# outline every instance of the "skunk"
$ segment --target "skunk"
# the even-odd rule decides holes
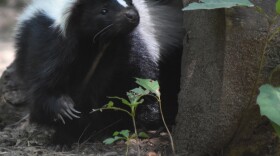
[[[85,131],[99,131],[111,125],[122,125],[117,122],[122,121],[126,125],[129,117],[117,112],[108,111],[100,113],[89,113],[93,110],[101,107],[108,102],[107,96],[115,96],[124,97],[127,91],[136,87],[134,77],[157,80],[161,81],[163,95],[167,97],[164,105],[167,114],[171,114],[171,121],[176,113],[176,95],[178,91],[180,54],[182,37],[181,20],[181,12],[164,4],[153,4],[145,0],[33,0],[20,17],[16,30],[16,57],[15,62],[17,74],[24,83],[24,87],[28,94],[27,101],[30,106],[30,121],[44,125],[53,126],[56,130],[54,137],[56,143],[75,142],[83,134],[86,138]],[[149,125],[158,125],[161,121],[158,103],[151,99],[145,99],[145,103],[138,110],[137,117],[140,124],[149,127]],[[178,59],[172,64],[165,63],[172,57]],[[168,69],[163,69],[162,75],[160,67]]]

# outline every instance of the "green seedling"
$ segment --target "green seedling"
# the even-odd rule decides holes
[[[127,146],[126,151],[126,155],[128,155],[128,148],[130,144],[130,141],[134,139],[135,139],[136,141],[137,137],[134,132],[132,135],[129,130],[123,130],[121,131],[116,131],[113,133],[113,137],[109,138],[107,138],[107,139],[103,141],[103,143],[108,145],[112,144],[117,141],[124,140]],[[140,132],[138,135],[138,137],[143,138],[149,138],[149,136],[144,132]]]
[[[118,140],[124,140],[128,141],[128,139],[135,138],[138,143],[139,141],[139,137],[146,138],[146,133],[139,133],[137,132],[136,119],[135,120],[136,115],[136,111],[139,105],[143,104],[144,100],[143,97],[147,96],[151,96],[155,98],[160,106],[160,110],[163,122],[167,131],[169,135],[173,151],[175,154],[175,150],[173,140],[170,131],[169,131],[165,121],[164,118],[161,105],[160,90],[159,84],[158,81],[156,81],[148,79],[144,79],[136,78],[136,82],[139,86],[140,87],[131,90],[126,94],[127,96],[126,98],[116,97],[108,97],[108,98],[113,100],[117,100],[124,106],[128,108],[129,109],[126,109],[116,106],[114,102],[113,101],[109,101],[109,103],[98,109],[94,109],[92,112],[107,110],[114,110],[121,111],[129,115],[131,118],[133,122],[134,132],[132,135],[129,135],[129,131],[128,130],[124,130],[120,132],[116,132],[113,134],[113,138],[109,138],[104,141],[104,143],[109,144],[111,144]],[[138,155],[140,155],[140,149],[138,145]]]

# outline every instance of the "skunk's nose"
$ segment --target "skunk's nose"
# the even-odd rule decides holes
[[[137,11],[130,9],[132,10],[127,10],[125,13],[125,15],[129,22],[134,23],[138,23],[139,21],[139,15]]]

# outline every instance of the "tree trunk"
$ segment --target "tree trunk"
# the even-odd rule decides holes
[[[222,155],[231,155],[232,151],[244,138],[254,140],[252,135],[260,120],[259,112],[255,103],[257,88],[260,84],[255,85],[258,73],[260,58],[264,44],[268,29],[268,24],[266,19],[261,15],[256,12],[254,8],[235,8],[233,9],[222,9],[207,11],[203,10],[185,12],[184,21],[187,34],[184,43],[184,51],[182,61],[182,66],[181,89],[179,96],[179,110],[177,118],[177,124],[175,128],[175,141],[178,153],[188,155],[193,155],[216,154],[224,148],[226,149]],[[255,4],[259,5],[268,10],[274,10],[275,4],[273,0],[260,2],[254,1]],[[262,145],[255,145],[253,140],[251,146],[265,146],[264,143],[269,143],[270,139],[265,139]],[[271,53],[279,53],[280,49],[272,48]],[[244,146],[243,152],[250,151],[249,147]],[[263,76],[260,80],[264,80]],[[253,151],[257,153],[261,151]],[[271,137],[272,133],[269,133]],[[242,155],[242,152],[238,154]]]
[[[222,85],[223,73],[224,60],[225,23],[224,10],[209,11],[193,11],[185,13],[185,24],[187,35],[184,42],[184,51],[182,61],[182,67],[181,90],[179,97],[179,110],[177,118],[177,126],[175,130],[176,147],[177,147],[180,153],[185,152],[192,152],[199,151],[199,149],[207,149],[207,146],[212,144],[213,138],[218,137],[212,135],[217,130],[215,124],[217,124],[219,108],[219,104],[221,103]]]

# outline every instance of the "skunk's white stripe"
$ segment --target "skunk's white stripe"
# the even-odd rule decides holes
[[[136,27],[136,31],[139,31],[140,35],[141,36],[139,36],[142,40],[147,46],[147,47],[150,57],[152,57],[154,62],[157,64],[160,58],[160,46],[156,38],[155,33],[156,33],[155,29],[155,25],[154,25],[149,12],[147,3],[143,0],[133,0],[133,2],[139,13],[140,17],[140,22],[137,28]]]
[[[65,2],[63,7],[61,9],[61,13],[59,17],[55,20],[54,26],[56,26],[60,27],[62,34],[65,36],[68,23],[68,20],[71,14],[72,9],[75,4],[78,1],[76,0],[62,0]]]
[[[19,18],[17,27],[17,31],[19,29],[24,21],[27,21],[31,19],[35,16],[37,12],[41,12],[51,19],[54,20],[54,25],[53,23],[52,27],[59,27],[62,33],[65,34],[65,32],[67,25],[67,20],[70,15],[70,11],[71,9],[74,5],[77,0],[32,0],[31,4],[28,7]]]
[[[37,12],[42,12],[48,17],[54,20],[52,27],[59,27],[61,31],[64,36],[67,27],[68,21],[67,21],[70,15],[71,8],[72,8],[78,0],[32,0],[32,2],[19,19],[19,22],[17,26],[17,30],[20,30],[23,22],[31,19],[35,16]],[[145,0],[133,0],[134,5],[138,9],[140,17],[140,21],[139,25],[136,29],[139,33],[136,34],[141,36],[138,37],[147,45],[147,49],[149,53],[149,55],[153,60],[156,64],[160,58],[159,48],[160,46],[155,36],[156,31],[148,9],[148,5],[146,4]],[[129,5],[123,0],[117,0],[117,2],[123,6]]]
[[[128,7],[128,4],[123,0],[118,0],[116,1],[124,7]]]

